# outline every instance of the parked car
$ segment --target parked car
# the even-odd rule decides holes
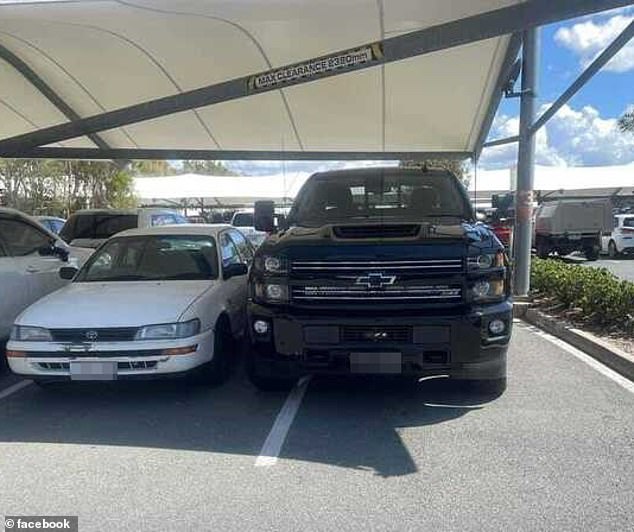
[[[512,306],[510,298],[510,270],[504,248],[488,226],[478,222],[468,196],[456,177],[447,171],[381,168],[318,173],[308,179],[297,196],[283,230],[271,235],[256,252],[249,282],[249,328],[252,344],[246,366],[253,385],[266,390],[288,387],[296,378],[306,374],[394,374],[413,377],[448,375],[466,385],[499,393],[506,388],[506,355],[512,329]],[[274,230],[273,203],[257,202],[255,210],[255,226],[262,231]]]
[[[96,248],[110,237],[125,230],[137,228],[146,228],[154,226],[180,224],[188,224],[187,219],[175,211],[163,209],[140,208],[117,210],[108,209],[96,210],[80,210],[70,216],[60,233],[61,237],[72,246],[86,248]]]
[[[240,232],[229,226],[188,225],[129,230],[113,237],[97,250],[81,269],[63,268],[60,273],[66,279],[74,279],[71,284],[32,305],[17,318],[7,348],[7,356],[11,370],[44,385],[56,380],[106,380],[192,373],[197,379],[214,384],[222,382],[226,376],[234,351],[235,339],[243,334],[246,322],[247,270],[252,258],[253,249]]]
[[[66,221],[65,219],[51,216],[36,216],[35,219],[43,226],[54,234],[58,235],[63,227]]]
[[[0,208],[0,344],[8,339],[11,327],[17,315],[33,302],[63,286],[67,281],[60,279],[58,272],[62,266],[69,264],[71,248],[56,235],[42,226],[34,219],[18,211],[7,208]]]
[[[545,258],[554,251],[560,255],[566,255],[576,251],[583,252],[588,260],[593,261],[597,259],[601,248],[601,235],[605,232],[610,232],[613,228],[612,206],[610,200],[557,200],[544,203],[537,209],[534,236],[534,244],[539,258]]]
[[[602,252],[607,253],[611,258],[615,258],[625,254],[634,254],[634,214],[619,214],[614,217],[614,229],[610,232],[606,232],[602,237]]]
[[[261,245],[267,236],[266,232],[256,230],[254,223],[254,210],[241,210],[235,212],[231,221],[231,225],[238,228],[256,248]]]

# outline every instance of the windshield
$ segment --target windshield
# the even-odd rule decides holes
[[[234,215],[234,216],[232,225],[236,227],[254,227],[254,213],[238,213]]]
[[[349,175],[317,175],[310,179],[302,189],[289,216],[290,223],[310,226],[338,222],[371,221],[419,221],[423,219],[451,217],[460,218],[470,218],[471,210],[467,199],[454,178],[448,173],[432,174],[369,173]]]
[[[70,242],[76,239],[106,239],[122,231],[138,227],[138,214],[106,214],[79,214],[71,217],[66,223],[61,231],[60,235],[65,241]]]
[[[163,235],[114,238],[108,242],[94,254],[78,275],[77,282],[84,282],[192,280],[205,280],[218,278],[218,265],[215,239],[207,236],[185,236]]]

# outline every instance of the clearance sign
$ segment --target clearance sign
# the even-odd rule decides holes
[[[301,80],[308,80],[331,72],[348,70],[363,64],[378,62],[383,58],[381,43],[369,45],[313,60],[308,61],[270,71],[251,77],[248,81],[248,87],[251,92],[295,83]]]

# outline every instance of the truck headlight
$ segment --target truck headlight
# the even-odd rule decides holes
[[[284,303],[288,302],[289,296],[289,290],[287,285],[274,283],[258,283],[256,286],[256,297],[269,303]]]
[[[48,342],[53,341],[49,330],[40,327],[26,326],[14,325],[10,335],[10,339],[16,341],[35,341]]]
[[[139,329],[135,336],[135,340],[159,340],[185,338],[197,335],[200,332],[201,324],[199,319],[194,319],[186,322],[170,323],[144,326]]]
[[[496,300],[499,300],[503,298],[505,294],[505,284],[503,279],[496,279],[494,280],[479,280],[474,283],[471,290],[472,296],[474,301],[480,302]]]
[[[469,269],[475,270],[479,270],[502,267],[504,266],[504,255],[502,251],[498,251],[498,252],[490,254],[482,254],[477,256],[469,257],[468,262]]]
[[[287,262],[285,257],[281,256],[264,256],[255,258],[255,268],[267,274],[285,274],[287,271]]]

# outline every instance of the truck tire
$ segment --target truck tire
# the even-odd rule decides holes
[[[550,248],[547,243],[543,239],[542,241],[541,239],[537,241],[536,251],[537,249],[537,256],[541,259],[547,259],[550,253]]]
[[[620,256],[620,254],[617,249],[616,244],[614,240],[610,240],[609,244],[608,245],[608,256],[612,259],[616,258]]]
[[[584,250],[584,254],[587,260],[590,261],[595,261],[598,259],[599,255],[599,250],[594,247],[589,247]]]
[[[281,377],[277,377],[268,375],[265,376],[259,373],[252,353],[249,353],[246,363],[246,369],[247,375],[250,381],[258,390],[267,392],[284,391],[288,391],[294,386],[296,381],[293,379]]]

